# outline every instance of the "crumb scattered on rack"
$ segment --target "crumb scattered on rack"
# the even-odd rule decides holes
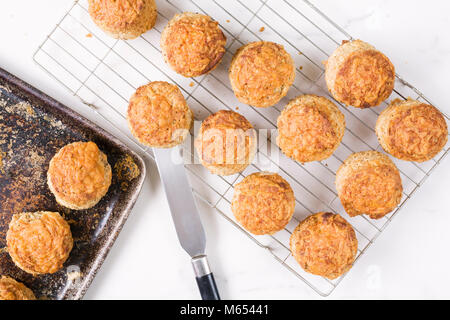
[[[230,23],[230,20],[227,19],[226,22],[229,23]]]
[[[234,108],[237,110],[239,110],[239,107],[237,106]]]
[[[194,86],[194,82],[190,82],[189,86],[192,87]]]
[[[297,53],[300,55],[304,54],[300,51]]]
[[[303,68],[303,66],[300,66],[299,69],[302,70]]]
[[[261,32],[263,32],[265,29],[265,27],[262,27],[258,30]]]
[[[93,34],[92,36],[92,33],[89,33],[87,34],[86,35],[87,38],[92,38]]]

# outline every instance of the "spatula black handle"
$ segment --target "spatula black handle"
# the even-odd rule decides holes
[[[198,286],[201,296],[203,300],[220,300],[220,298],[216,283],[213,275],[211,271],[207,260],[206,255],[201,255],[192,258],[192,262]]]
[[[201,296],[203,300],[220,300],[219,292],[218,291],[213,274],[211,273],[200,277],[196,277],[196,279]]]

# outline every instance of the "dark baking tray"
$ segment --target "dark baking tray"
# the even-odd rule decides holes
[[[145,175],[145,164],[141,158],[115,137],[67,107],[33,87],[0,68],[0,275],[8,275],[26,284],[41,299],[81,299],[92,281],[126,220],[139,194]],[[74,240],[74,247],[63,269],[54,274],[35,276],[26,273],[15,266],[7,252],[5,238],[9,223],[13,214],[21,212],[40,210],[56,211],[61,213],[70,224]],[[74,211],[58,205],[46,184],[46,174],[50,158],[63,146],[74,141],[94,141],[107,156],[113,171],[112,184],[106,196],[94,207],[88,210]]]

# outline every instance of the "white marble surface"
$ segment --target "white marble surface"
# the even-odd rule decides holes
[[[448,195],[450,187],[450,165],[448,157],[378,239],[329,298],[448,298],[450,256],[448,252],[450,215]],[[367,40],[383,50],[395,64],[398,73],[417,87],[437,105],[449,114],[450,106],[446,98],[447,75],[450,71],[450,39],[445,31],[450,29],[449,11],[450,5],[447,1],[400,0],[396,1],[341,1],[321,0],[314,3],[353,36]],[[165,198],[154,165],[148,160],[148,175],[141,196],[123,230],[87,294],[86,299],[178,299],[199,297],[188,257],[182,250],[177,241]],[[299,280],[285,270],[268,254],[256,246],[221,217],[204,208],[201,214],[208,237],[208,253],[223,299],[314,299],[320,297]],[[52,1],[48,0],[35,1],[17,0],[2,3],[0,13],[0,27],[2,34],[0,45],[0,66],[13,73],[102,125],[100,121],[74,97],[33,63],[31,55],[57,21],[71,5],[71,0]]]

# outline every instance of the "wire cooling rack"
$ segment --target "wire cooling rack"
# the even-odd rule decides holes
[[[36,63],[101,116],[106,121],[113,125],[124,134],[145,153],[153,159],[151,149],[135,143],[127,130],[125,116],[129,98],[139,86],[155,80],[164,80],[179,85],[198,121],[221,109],[239,110],[257,129],[275,129],[277,116],[288,100],[300,94],[309,93],[325,96],[338,104],[329,94],[325,84],[323,62],[343,40],[352,40],[351,36],[307,0],[242,0],[228,1],[206,0],[157,0],[158,18],[155,28],[135,40],[123,41],[110,38],[95,26],[89,17],[87,0],[78,0],[57,24],[33,56]],[[448,153],[449,145],[433,159],[424,163],[408,162],[392,159],[400,170],[404,189],[402,201],[397,209],[380,220],[372,220],[364,216],[350,218],[342,208],[334,186],[335,174],[341,163],[353,152],[372,150],[382,151],[374,132],[375,123],[379,113],[386,106],[384,102],[381,106],[364,110],[342,106],[341,110],[346,117],[346,131],[341,145],[330,158],[320,162],[300,164],[277,153],[276,160],[270,151],[279,149],[268,139],[269,148],[260,145],[256,162],[240,174],[226,177],[212,175],[200,165],[186,165],[192,186],[197,197],[213,208],[258,245],[271,253],[275,259],[319,294],[325,296],[329,295],[345,277],[331,280],[306,273],[299,266],[289,251],[289,237],[299,222],[312,213],[323,211],[339,213],[351,223],[356,231],[359,244],[357,259],[367,250],[407,201]],[[286,98],[274,107],[259,109],[240,104],[234,96],[229,83],[227,69],[233,55],[239,47],[246,43],[263,39],[283,44],[294,59],[296,66],[296,79]],[[160,50],[159,42],[161,31],[173,15],[185,11],[197,12],[210,15],[219,22],[228,39],[226,53],[220,66],[210,74],[196,78],[187,79],[170,70],[164,62]],[[290,183],[296,195],[296,209],[292,220],[285,229],[271,236],[253,236],[237,224],[230,210],[230,203],[234,186],[247,175],[260,170],[276,171]],[[432,103],[418,90],[397,75],[394,92],[388,100],[411,98]]]

